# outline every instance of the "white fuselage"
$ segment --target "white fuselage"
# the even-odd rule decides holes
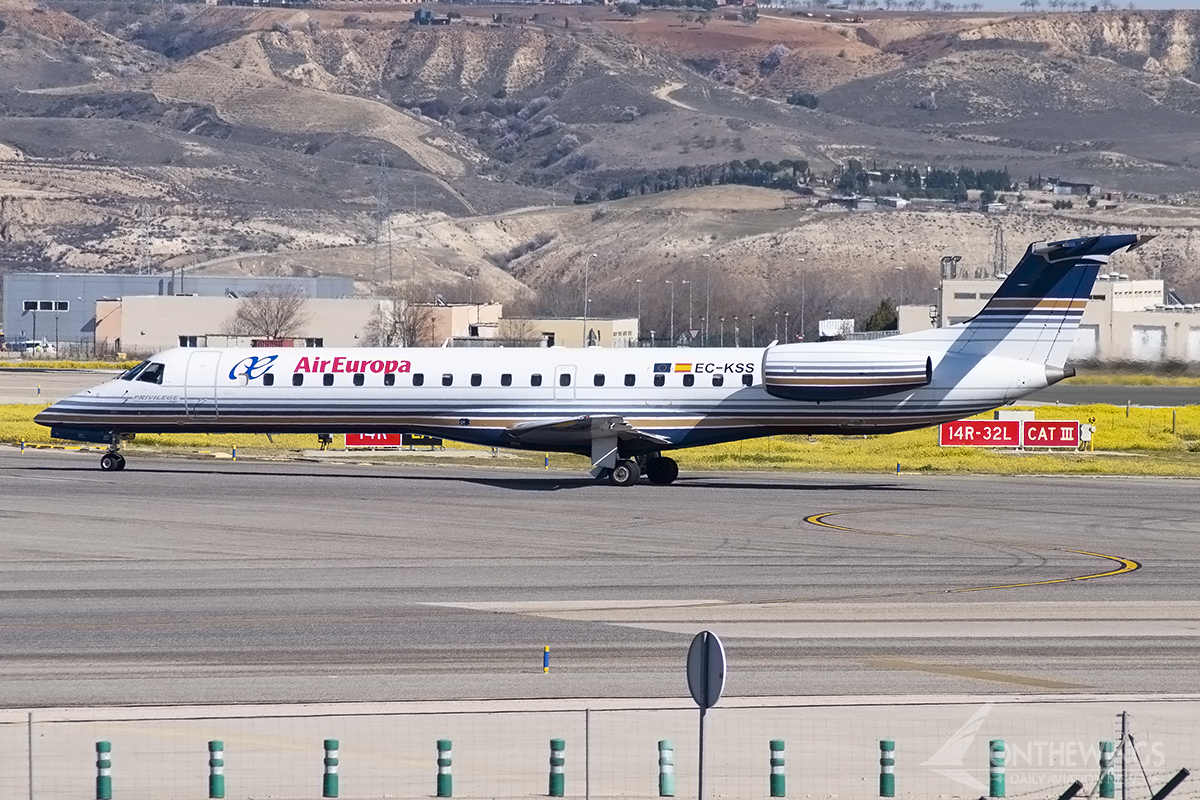
[[[115,379],[66,399],[38,414],[40,424],[117,434],[167,432],[420,433],[483,445],[589,452],[577,437],[553,435],[553,424],[586,418],[619,418],[658,441],[636,445],[645,452],[779,434],[882,433],[922,427],[988,410],[1047,385],[1044,365],[1007,358],[947,353],[954,339],[943,330],[873,342],[842,342],[786,346],[792,352],[832,355],[852,364],[859,353],[895,352],[930,361],[932,380],[925,386],[866,398],[819,401],[785,399],[771,395],[763,385],[764,348],[601,349],[535,348],[464,349],[446,348],[263,349],[179,348],[156,355],[149,362],[163,365],[151,378]],[[546,426],[545,435],[516,435]]]

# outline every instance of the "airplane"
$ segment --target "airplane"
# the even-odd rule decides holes
[[[109,444],[99,463],[103,470],[124,470],[121,444],[139,433],[201,432],[214,433],[415,433],[485,446],[583,454],[591,459],[593,476],[626,487],[646,476],[652,484],[671,484],[678,476],[678,464],[665,453],[678,449],[781,434],[881,434],[925,427],[985,412],[1076,374],[1065,361],[1099,270],[1117,250],[1137,248],[1153,237],[1120,233],[1033,244],[981,311],[965,323],[869,341],[770,344],[764,348],[659,348],[643,349],[565,348],[176,348],[155,355],[112,380],[59,401],[34,417],[55,438]]]

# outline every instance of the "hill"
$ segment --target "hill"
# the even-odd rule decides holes
[[[489,295],[571,312],[589,253],[597,310],[622,310],[663,304],[662,287],[689,287],[694,309],[699,282],[770,312],[788,306],[809,316],[876,303],[881,296],[922,300],[938,258],[950,249],[985,264],[997,222],[979,214],[939,212],[858,215],[790,207],[784,188],[798,180],[835,181],[848,164],[1008,170],[1013,180],[1053,175],[1126,193],[1118,208],[1016,214],[1003,219],[1008,241],[1134,226],[1178,233],[1143,251],[1132,271],[1169,272],[1179,288],[1200,294],[1200,275],[1187,253],[1200,177],[1200,50],[1197,12],[994,14],[872,12],[860,23],[841,15],[761,8],[756,21],[735,12],[650,11],[629,18],[608,7],[445,6],[462,17],[445,26],[412,26],[412,6],[324,6],[305,10],[78,1],[0,6],[0,64],[13,79],[0,92],[0,267],[7,269],[238,269],[296,274],[327,270],[357,277],[362,292],[415,276],[431,294],[477,287]],[[777,188],[728,185],[733,179]]]

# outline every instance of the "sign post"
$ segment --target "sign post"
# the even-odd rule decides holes
[[[724,689],[726,673],[726,659],[723,645],[716,635],[708,631],[703,631],[695,636],[689,648],[686,670],[689,690],[699,709],[699,752],[698,775],[698,800],[704,800],[703,784],[704,780],[704,736],[706,711],[716,705]]]

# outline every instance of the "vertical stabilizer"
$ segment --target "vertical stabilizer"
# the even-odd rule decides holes
[[[1020,261],[996,293],[976,316],[964,324],[964,329],[950,351],[984,356],[989,355],[1046,364],[1058,368],[1063,367],[1100,268],[1107,263],[1110,255],[1123,248],[1133,249],[1153,237],[1130,234],[1119,234],[1031,244]]]

